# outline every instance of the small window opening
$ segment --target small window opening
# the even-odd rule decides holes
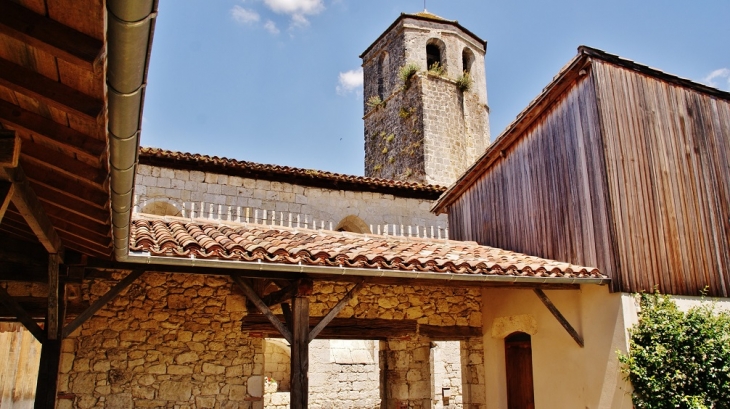
[[[427,44],[426,48],[427,60],[427,68],[430,69],[436,64],[443,66],[441,55],[441,51],[437,44]]]
[[[464,48],[463,52],[462,53],[462,71],[465,73],[470,74],[471,72],[474,61],[475,60],[473,52],[468,48]]]
[[[381,100],[384,100],[386,95],[385,78],[388,72],[389,66],[388,68],[389,61],[388,54],[389,53],[385,52],[380,55],[378,62],[377,83],[377,93]]]

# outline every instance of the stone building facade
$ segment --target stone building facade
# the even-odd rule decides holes
[[[485,150],[490,139],[484,58],[487,44],[457,23],[426,13],[413,15],[402,15],[362,54],[364,79],[365,172],[366,176],[381,177],[449,186]],[[402,74],[402,68],[413,65],[413,75],[407,78]]]

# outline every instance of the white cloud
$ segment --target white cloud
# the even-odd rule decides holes
[[[234,5],[230,12],[235,21],[242,24],[249,24],[259,22],[260,18],[259,14],[253,10],[249,10],[237,5]]]
[[[306,27],[310,24],[306,17],[308,15],[314,15],[318,14],[325,9],[323,2],[323,0],[263,0],[266,6],[276,13],[290,15],[292,19],[292,27]]]
[[[730,90],[730,69],[726,68],[721,68],[711,72],[708,76],[703,79],[703,82],[713,87],[718,88],[723,88],[722,80],[724,79],[726,83],[724,86],[725,89]],[[720,83],[717,82],[720,80]]]
[[[339,73],[338,84],[336,87],[336,92],[340,95],[346,95],[354,91],[358,94],[362,93],[361,92],[361,88],[363,84],[363,71],[361,67],[357,69]]]
[[[273,11],[280,14],[301,15],[312,15],[317,14],[323,10],[324,8],[323,0],[264,0],[264,3]]]
[[[264,28],[270,33],[275,35],[280,33],[280,31],[274,22],[270,20],[267,20],[264,24]]]

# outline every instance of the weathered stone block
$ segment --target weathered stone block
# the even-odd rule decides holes
[[[159,398],[163,400],[172,401],[188,401],[192,395],[192,387],[188,382],[165,381],[160,384],[159,393]]]

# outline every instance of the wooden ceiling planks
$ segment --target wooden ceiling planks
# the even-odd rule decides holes
[[[8,12],[0,17],[0,129],[14,130],[22,140],[21,165],[46,214],[66,247],[94,256],[108,258],[112,249],[108,178],[105,85],[105,46],[106,14],[103,0],[0,0],[0,8]],[[24,241],[37,241],[27,223],[12,207],[7,223],[0,223],[0,231]]]

